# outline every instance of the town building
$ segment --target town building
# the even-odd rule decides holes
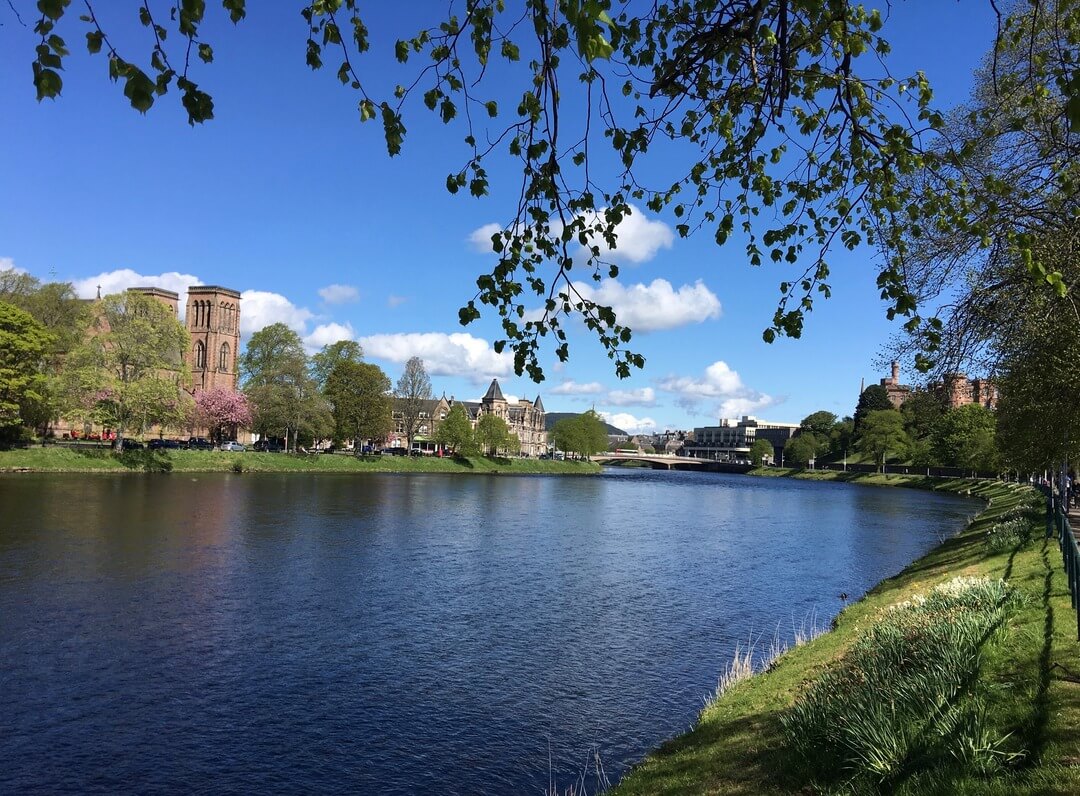
[[[480,401],[458,401],[452,397],[448,399],[444,396],[426,401],[419,418],[420,422],[414,440],[414,448],[431,453],[439,450],[433,438],[439,425],[456,403],[464,408],[466,416],[474,430],[482,415],[491,414],[500,417],[506,422],[510,433],[518,437],[520,444],[520,454],[524,456],[537,457],[547,452],[548,446],[545,425],[546,411],[539,396],[533,401],[526,399],[509,400],[504,395],[497,379],[493,379],[487,391]],[[394,429],[387,441],[387,448],[401,448],[407,445],[401,402],[395,398],[393,411]]]
[[[749,458],[751,449],[757,439],[765,439],[773,445],[775,460],[779,462],[785,442],[798,432],[800,424],[766,421],[745,415],[740,421],[722,419],[719,426],[697,427],[693,430],[692,440],[687,440],[681,450],[683,456],[720,461],[740,461]]]

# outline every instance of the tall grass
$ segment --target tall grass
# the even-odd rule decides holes
[[[979,668],[981,648],[1016,605],[1015,592],[1002,581],[959,577],[883,611],[874,626],[862,634],[845,654],[814,680],[782,721],[788,747],[796,751],[810,775],[820,783],[842,784],[855,790],[873,789],[898,777],[914,762],[947,754],[976,770],[989,770],[1010,759],[998,740],[990,737],[982,721],[983,709],[976,695],[968,693]]]
[[[817,624],[816,611],[810,611],[797,625],[793,615],[790,641],[786,641],[781,638],[779,624],[769,644],[765,646],[760,638],[751,633],[745,646],[740,642],[736,643],[732,659],[720,674],[714,692],[705,696],[703,700],[706,709],[736,685],[748,679],[758,672],[770,670],[785,652],[808,643],[826,631]]]

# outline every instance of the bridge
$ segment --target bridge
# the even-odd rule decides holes
[[[593,461],[602,464],[620,464],[632,462],[639,462],[647,465],[654,469],[690,469],[714,463],[707,460],[672,455],[656,454],[634,454],[610,452],[593,455],[589,458]]]

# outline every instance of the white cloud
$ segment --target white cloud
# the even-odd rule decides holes
[[[14,259],[10,257],[0,257],[0,271],[12,271],[16,273],[26,273],[25,269],[22,269],[15,266]]]
[[[679,405],[691,411],[696,411],[702,402],[707,402],[707,412],[717,418],[735,418],[780,403],[778,399],[747,387],[737,372],[723,361],[716,361],[706,368],[703,377],[668,376],[657,383],[661,390],[675,394]]]
[[[497,354],[487,341],[465,333],[401,333],[397,334],[378,334],[360,338],[359,341],[369,356],[402,364],[414,355],[420,357],[431,375],[461,376],[476,382],[485,380],[495,376],[504,376],[512,373],[513,357],[507,353]]]
[[[630,212],[621,219],[615,229],[616,249],[610,249],[602,237],[595,237],[590,241],[598,247],[602,259],[609,261],[620,261],[637,264],[653,259],[660,249],[672,248],[675,236],[672,228],[662,221],[650,219],[644,210],[630,204]],[[488,223],[472,231],[467,238],[469,247],[475,251],[487,254],[492,253],[491,242],[492,235],[504,228],[500,224]],[[588,224],[603,223],[605,208],[601,209],[588,217]],[[561,223],[550,223],[550,236],[557,237],[561,234],[563,227]]]
[[[593,239],[593,243],[598,246],[602,258],[606,260],[620,260],[635,264],[639,264],[652,259],[660,249],[670,249],[674,241],[674,232],[665,222],[648,219],[644,211],[630,204],[631,212],[620,221],[616,228],[616,246],[614,250],[608,248],[602,237]],[[603,209],[596,214],[596,221],[603,221]]]
[[[179,293],[179,317],[184,318],[186,307],[186,292],[191,285],[205,284],[198,276],[173,271],[156,274],[142,274],[132,269],[125,268],[101,273],[97,275],[74,281],[73,287],[77,295],[82,298],[96,298],[99,286],[101,295],[120,293],[132,287],[143,286],[153,286]]]
[[[717,361],[706,368],[704,378],[682,377],[669,376],[659,382],[661,389],[691,398],[723,398],[737,395],[745,390],[739,374],[722,361]]]
[[[597,394],[603,392],[604,388],[599,382],[593,382],[580,384],[571,380],[567,380],[550,390],[550,393],[560,395],[584,395]]]
[[[739,418],[745,415],[752,415],[759,410],[778,404],[779,400],[767,395],[762,395],[757,398],[733,398],[722,401],[719,406],[717,414],[721,418]]]
[[[630,434],[636,434],[651,430],[657,429],[657,424],[654,419],[647,417],[639,418],[627,413],[617,413],[599,412],[600,416],[608,423]]]
[[[598,285],[582,282],[575,282],[574,287],[580,295],[601,305],[612,307],[620,324],[630,327],[635,333],[669,329],[720,317],[721,312],[720,300],[699,280],[693,285],[684,285],[675,290],[667,280],[657,278],[647,285],[641,283],[628,286],[609,278]]]
[[[309,350],[317,350],[338,341],[355,339],[355,332],[349,323],[343,324],[332,322],[316,326],[311,333],[302,338],[305,345]]]
[[[280,322],[302,335],[306,333],[307,322],[316,317],[308,308],[298,307],[283,295],[267,291],[247,290],[241,293],[241,331],[245,336],[272,324]]]
[[[614,390],[608,393],[606,400],[607,403],[617,406],[650,406],[655,404],[656,398],[654,389],[650,387],[628,390]]]
[[[326,304],[343,304],[357,301],[360,295],[358,289],[354,286],[338,284],[332,284],[318,290],[318,294]]]
[[[408,301],[408,297],[390,294],[387,299],[387,306],[390,308],[395,308]]]
[[[488,223],[476,229],[470,233],[467,239],[471,249],[481,253],[492,253],[492,246],[491,239],[494,234],[502,230],[501,224],[493,223]]]

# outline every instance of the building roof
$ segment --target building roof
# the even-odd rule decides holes
[[[498,401],[506,401],[497,380],[498,379],[493,379],[488,389],[483,398],[483,402]]]
[[[241,295],[238,291],[228,288],[215,285],[193,285],[188,287],[188,294],[199,293],[222,293],[240,299]]]
[[[545,410],[539,393],[534,403],[534,409],[539,412],[545,412]]]

